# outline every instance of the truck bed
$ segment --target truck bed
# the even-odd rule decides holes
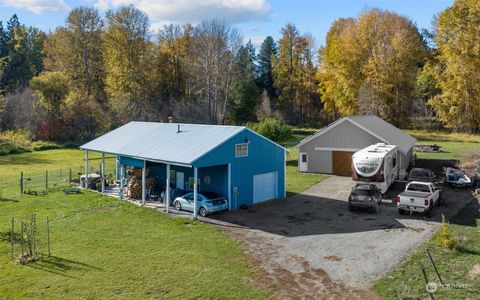
[[[402,197],[415,198],[421,198],[423,199],[429,196],[430,194],[429,192],[425,192],[411,191],[405,191],[399,194],[401,195],[399,195],[402,199]]]

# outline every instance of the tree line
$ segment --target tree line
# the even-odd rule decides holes
[[[411,20],[392,12],[374,9],[363,12],[356,18],[342,18],[334,22],[327,34],[325,45],[317,49],[312,35],[302,33],[291,23],[282,28],[277,42],[269,35],[257,50],[251,42],[244,43],[239,32],[221,20],[208,20],[195,25],[166,25],[156,35],[152,35],[148,15],[132,6],[124,6],[101,15],[94,7],[77,7],[70,12],[63,25],[48,33],[21,24],[15,14],[4,26],[0,23],[0,125],[2,130],[28,130],[38,139],[57,141],[81,141],[89,139],[132,120],[166,121],[170,115],[175,121],[217,124],[244,124],[274,118],[289,124],[305,126],[320,126],[338,117],[356,114],[375,114],[399,126],[434,126],[461,131],[477,132],[480,128],[480,82],[478,78],[480,67],[480,4],[474,0],[459,0],[436,17],[434,31],[419,30]]]

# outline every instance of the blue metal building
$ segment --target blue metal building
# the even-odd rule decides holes
[[[211,191],[226,195],[230,210],[235,210],[244,205],[249,206],[264,201],[286,197],[286,180],[286,149],[270,140],[245,127],[234,126],[162,123],[144,122],[131,122],[81,146],[86,156],[86,170],[88,170],[88,151],[102,152],[104,158],[106,154],[117,155],[120,177],[125,177],[125,167],[142,169],[142,202],[145,203],[145,182],[147,177],[152,178],[169,193],[169,189],[176,188],[197,192]],[[167,203],[174,200],[167,198]]]

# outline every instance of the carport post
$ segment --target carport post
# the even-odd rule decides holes
[[[121,164],[120,167],[121,167],[120,172],[120,191],[121,199],[119,200],[124,200],[125,198],[124,192],[125,194],[124,184],[125,172],[125,168],[123,164]]]
[[[167,164],[166,167],[166,183],[165,196],[166,210],[165,208],[166,213],[169,213],[170,199],[170,164]]]
[[[197,167],[194,167],[194,207],[193,218],[196,219],[197,219],[197,176],[198,171]]]
[[[142,170],[142,206],[146,205],[145,204],[146,198],[146,162],[144,159],[144,164]]]
[[[85,150],[85,181],[84,185],[85,183],[85,188],[88,188],[88,150]]]
[[[101,193],[103,194],[105,191],[105,153],[102,153],[101,170],[101,181],[102,179],[101,186]]]
[[[227,194],[228,200],[228,206],[230,211],[234,209],[232,208],[231,187],[231,163],[229,163],[228,166],[228,182],[227,186],[228,190]]]

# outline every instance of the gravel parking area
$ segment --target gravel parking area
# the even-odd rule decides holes
[[[393,200],[403,188],[403,184],[397,184],[390,190],[381,206],[379,215],[365,211],[348,212],[346,199],[353,184],[351,178],[332,176],[302,193],[283,200],[264,203],[248,209],[214,216],[221,230],[242,244],[248,254],[260,267],[258,278],[268,284],[274,284],[277,298],[314,298],[320,295],[335,299],[363,299],[376,297],[369,289],[373,282],[393,269],[421,243],[433,233],[438,226],[443,213],[449,219],[471,200],[471,191],[467,190],[444,188],[445,205],[434,209],[433,217],[429,219],[421,215],[399,215]]]

